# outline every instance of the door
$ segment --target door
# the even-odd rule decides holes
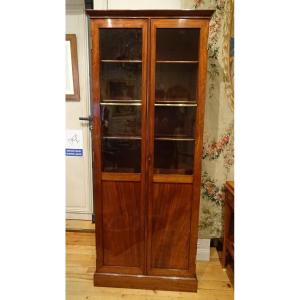
[[[78,117],[89,115],[90,107],[89,88],[88,51],[85,46],[88,40],[87,22],[83,3],[74,14],[74,7],[71,12],[71,5],[68,1],[66,4],[66,33],[75,33],[77,38],[77,47],[79,74],[80,96],[80,101],[65,101],[66,113],[66,129],[73,129],[82,130],[83,140],[83,156],[79,157],[70,156],[66,156],[66,219],[82,219],[91,220],[93,211],[91,160],[91,148],[90,131],[88,125],[78,121]]]
[[[199,204],[201,161],[205,91],[206,61],[206,53],[208,22],[200,20],[184,19],[158,19],[151,21],[151,68],[150,83],[149,128],[150,132],[149,155],[150,160],[148,183],[149,187],[147,233],[147,271],[149,275],[174,276],[195,276],[195,263]]]
[[[93,100],[93,168],[94,193],[96,216],[96,237],[97,255],[96,272],[106,272],[132,274],[143,274],[145,270],[145,173],[146,163],[146,136],[147,60],[147,21],[142,19],[93,19],[91,23],[92,40]]]

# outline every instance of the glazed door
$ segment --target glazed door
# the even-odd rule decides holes
[[[149,118],[150,123],[149,166],[149,175],[148,182],[149,186],[147,240],[147,271],[150,275],[195,276],[195,264],[198,214],[199,210],[199,197],[201,166],[201,160],[205,91],[207,27],[207,22],[201,20],[183,19],[159,19],[151,21],[151,68]]]
[[[96,220],[97,272],[136,274],[143,274],[145,269],[145,219],[144,215],[145,205],[146,129],[146,114],[147,34],[147,21],[140,19],[93,19],[91,23],[92,40],[93,104],[93,160],[94,198],[96,214]]]

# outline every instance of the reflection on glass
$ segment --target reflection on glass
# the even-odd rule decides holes
[[[141,99],[141,63],[106,63],[102,63],[100,75],[101,75],[101,100],[137,100]]]
[[[197,85],[197,76],[198,64],[180,64],[176,63],[168,64],[162,64],[156,63],[156,88],[155,93],[156,97],[156,101],[196,101]]]
[[[194,29],[190,28],[186,29],[180,28],[182,29],[176,28],[178,29],[165,28],[167,29],[157,29],[157,37],[156,35],[157,43],[157,52],[156,54],[157,60],[176,60],[180,61],[184,60],[193,61],[198,60],[199,34],[199,29]]]
[[[106,29],[100,29],[100,54],[101,60],[141,60],[142,38],[142,34],[141,29],[126,29],[108,28]]]
[[[140,131],[141,121],[140,116],[141,106],[119,105],[101,105],[101,114],[102,136],[140,136]]]
[[[196,107],[176,106],[155,106],[155,137],[177,137],[194,138],[194,127],[195,121]]]
[[[141,153],[140,140],[112,139],[106,138],[102,138],[102,170],[105,172],[115,172],[136,173],[140,173],[140,159]]]
[[[154,173],[159,174],[184,174],[189,175],[193,174],[193,168],[194,146],[194,141],[193,141],[155,140],[154,167]]]

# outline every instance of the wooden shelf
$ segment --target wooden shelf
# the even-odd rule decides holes
[[[174,61],[172,60],[157,60],[156,63],[160,63],[171,64],[175,63],[182,64],[194,64],[198,63],[198,61],[194,61],[193,59],[193,61],[179,60]]]
[[[141,60],[101,60],[101,62],[108,63],[140,63],[143,61]]]
[[[195,141],[195,139],[193,138],[174,137],[173,137],[156,137],[153,139],[160,141]],[[141,140],[141,137],[135,136],[103,136],[103,139],[113,139],[118,140],[116,139],[131,140]]]
[[[156,137],[153,139],[163,141],[192,141],[196,140],[194,138],[190,138],[176,137]]]
[[[160,103],[155,103],[155,106],[173,106],[188,107],[196,107],[197,105],[197,103],[190,103],[192,102],[188,103],[187,102],[177,103],[168,103],[158,102]]]
[[[154,168],[154,171],[153,182],[157,182],[182,183],[192,183],[193,181],[193,172],[194,171],[181,168],[182,169],[175,168],[171,169],[167,168]]]
[[[197,102],[196,101],[186,100],[160,100],[156,99],[155,102],[155,103],[160,104],[197,104]]]
[[[103,99],[100,104],[110,102],[117,102],[115,103],[119,102],[123,103],[124,101],[124,103],[131,102],[129,103],[134,102],[142,102],[142,100],[140,99],[124,99],[126,100],[122,99]]]
[[[110,105],[123,106],[121,105],[126,106],[141,106],[142,104],[143,103],[139,102],[133,100],[133,102],[129,102],[131,100],[128,100],[128,102],[122,100],[121,99],[121,103],[120,101],[104,102],[98,103],[101,105],[99,106],[104,105]]]
[[[141,137],[135,136],[103,136],[103,139],[110,139],[119,140],[117,139],[122,140],[141,140]]]

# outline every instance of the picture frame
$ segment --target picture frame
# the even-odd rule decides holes
[[[79,77],[78,66],[77,45],[77,41],[76,34],[66,34],[65,42],[66,52],[66,72],[65,76],[66,80],[65,91],[66,101],[80,101],[80,96]]]

